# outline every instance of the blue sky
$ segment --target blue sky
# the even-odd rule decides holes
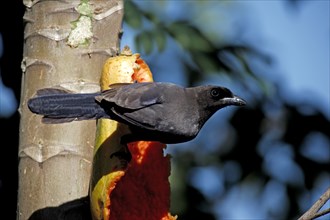
[[[271,69],[267,69],[264,74],[279,79],[288,96],[290,102],[305,100],[312,102],[316,102],[322,109],[321,110],[330,118],[329,107],[330,94],[329,87],[330,82],[329,77],[330,67],[329,44],[330,39],[329,12],[329,0],[299,1],[295,8],[286,1],[272,0],[274,1],[252,0],[236,0],[234,1],[212,1],[208,4],[213,7],[201,4],[196,8],[202,12],[194,15],[193,22],[210,32],[212,30],[215,36],[221,36],[237,38],[237,35],[241,34],[241,39],[253,42],[257,42],[257,47],[271,56],[275,60],[275,64]],[[175,60],[170,61],[173,65],[170,73],[162,60],[170,58],[174,51],[166,51],[162,54],[157,55],[160,59],[152,59],[152,64],[159,67],[157,71],[167,70],[154,75],[161,81],[172,81],[176,83],[182,83],[183,78],[180,74],[181,69],[175,64]],[[162,9],[159,17],[166,17],[170,20],[189,17],[186,13],[182,13],[182,10],[190,5],[194,5],[195,1],[173,1],[169,4],[157,5]],[[124,34],[121,43],[124,47],[127,43],[135,52],[133,35],[135,31],[124,25]],[[237,33],[235,29],[238,23],[235,19],[245,20],[246,26],[242,27],[244,33]],[[136,1],[141,5],[155,7],[156,3],[148,1]],[[208,13],[201,13],[206,9]],[[235,17],[230,13],[235,12]],[[211,23],[214,19],[219,20]],[[204,25],[206,21],[208,25]]]
[[[298,4],[296,8],[290,6],[287,1],[274,1],[251,0],[247,1],[232,1],[227,5],[222,1],[211,2],[213,8],[198,7],[202,12],[204,8],[208,13],[200,13],[199,17],[194,17],[194,22],[204,24],[206,17],[218,16],[219,21],[208,25],[204,28],[217,31],[223,35],[224,31],[228,36],[238,34],[232,31],[237,23],[235,19],[231,20],[231,9],[235,9],[241,19],[246,18],[246,25],[242,38],[250,39],[257,42],[257,47],[266,52],[276,61],[272,68],[264,69],[264,75],[277,79],[282,85],[282,94],[287,94],[288,101],[293,102],[306,101],[316,103],[326,115],[330,118],[329,105],[330,96],[329,87],[329,43],[330,39],[329,32],[329,1],[305,1]],[[277,181],[272,181],[267,184],[265,191],[260,192],[261,185],[254,184],[234,186],[224,199],[217,202],[213,208],[218,215],[230,219],[266,219],[270,211],[274,213],[282,209],[289,209],[288,198],[285,187]],[[279,171],[291,169],[292,178],[286,177],[287,181],[301,181],[303,174],[290,155],[290,148],[286,146],[279,146],[276,155],[272,154],[268,161],[269,171],[274,175],[283,175]],[[165,81],[170,81],[181,84],[183,79],[179,65],[175,65],[175,61],[166,62],[174,51],[165,51],[165,54],[156,54],[157,59],[152,59],[152,65],[158,66],[156,80]],[[223,170],[201,169],[193,174],[197,177],[196,186],[206,195],[218,196],[221,192],[221,178]],[[329,176],[326,175],[317,182],[314,189],[300,201],[302,210],[306,210],[311,206],[311,202],[317,200],[329,183]],[[182,2],[176,2],[166,7],[170,15],[175,18],[185,16],[182,12],[182,8],[189,7],[188,1]],[[208,129],[214,123],[220,122],[213,118],[204,128],[198,138],[189,143],[187,147],[177,145],[176,149],[187,150],[200,140],[201,135],[207,136],[212,130]],[[126,27],[121,45],[131,45],[134,52],[132,35],[134,31]],[[274,169],[274,161],[281,161],[282,169]],[[171,63],[170,72],[166,63]],[[170,146],[168,152],[173,153]],[[220,24],[223,20],[227,22]],[[218,177],[214,182],[214,177]],[[325,141],[326,145],[330,142]]]
[[[269,74],[278,74],[283,83],[290,100],[306,100],[315,102],[321,106],[324,113],[330,117],[330,95],[329,86],[330,82],[329,75],[330,58],[329,53],[330,48],[329,44],[330,38],[329,12],[330,4],[328,0],[303,1],[296,8],[288,7],[288,4],[283,1],[250,0],[248,1],[234,1],[239,4],[240,9],[250,20],[248,35],[260,38],[260,47],[271,55],[276,61],[275,69],[269,70]],[[219,203],[219,211],[223,212],[227,210],[226,215],[230,218],[237,218],[251,216],[251,218],[255,217],[255,212],[261,218],[267,215],[260,208],[260,204],[251,202],[258,196],[258,192],[238,188],[236,188],[226,197],[227,207],[223,203]],[[3,85],[0,78],[0,117],[8,117],[16,111],[18,104],[11,90]],[[273,199],[271,205],[260,196],[258,201],[264,206],[275,207],[283,207],[280,201],[285,201],[285,192],[278,183],[273,182],[268,185],[270,189],[276,188],[277,197],[282,197],[277,199]],[[179,83],[182,79],[176,73],[181,70],[174,70],[170,73],[164,74],[159,79],[165,81],[172,81]],[[122,42],[122,46],[129,44],[134,51],[132,34],[129,29],[124,29],[124,34]],[[323,193],[322,188],[317,188],[320,190],[312,192],[314,201]],[[232,202],[240,201],[234,212],[230,209]],[[178,10],[178,2],[176,2],[169,7]],[[242,190],[249,191],[249,194],[237,193]],[[220,8],[214,7],[214,13],[219,13]],[[0,54],[7,52],[2,50],[2,45],[0,42]],[[168,56],[172,51],[166,51],[164,56]],[[323,181],[318,185],[322,186],[326,183]],[[232,21],[226,28],[231,28]],[[268,197],[274,198],[274,194]],[[308,208],[309,204],[303,207]],[[214,187],[219,187],[216,183]],[[275,190],[268,190],[271,192]]]
[[[289,91],[293,93],[293,97],[305,98],[311,101],[314,101],[321,105],[324,112],[330,117],[329,106],[330,95],[329,86],[330,82],[329,75],[330,59],[329,52],[330,48],[329,44],[330,38],[329,12],[330,8],[328,0],[316,0],[314,1],[304,1],[299,4],[296,9],[288,7],[281,1],[247,1],[246,6],[255,12],[255,20],[264,39],[268,39],[265,43],[266,49],[275,56],[279,66],[279,70],[282,74],[282,78],[286,81]]]
[[[278,73],[280,73],[288,91],[295,99],[306,99],[317,103],[321,105],[323,111],[330,117],[329,108],[330,97],[329,84],[330,84],[329,75],[330,58],[329,53],[329,34],[330,30],[329,21],[329,0],[304,1],[298,4],[298,8],[291,8],[283,1],[268,1],[250,0],[248,1],[236,1],[243,9],[246,15],[251,18],[255,28],[250,32],[256,30],[263,40],[263,50],[267,51],[274,57],[278,64]],[[8,117],[15,111],[18,106],[10,89],[4,87],[0,79],[0,117]],[[122,45],[129,44],[132,48],[133,42],[132,36],[129,32],[124,34]],[[0,53],[2,50],[2,46],[0,42]]]
[[[12,89],[11,89],[7,87],[3,84],[1,74],[2,74],[1,69],[1,65],[0,68],[0,117],[9,117],[16,111],[18,106],[17,101],[13,92]],[[0,60],[4,52],[3,49],[3,45],[1,33],[0,34]]]

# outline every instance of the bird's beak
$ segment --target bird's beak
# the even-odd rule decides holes
[[[234,95],[233,97],[229,98],[225,98],[224,101],[226,105],[242,106],[245,106],[246,105],[246,101],[239,97]]]

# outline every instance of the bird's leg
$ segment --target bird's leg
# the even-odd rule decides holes
[[[110,158],[117,157],[120,159],[123,159],[129,162],[131,161],[132,157],[130,152],[127,146],[127,145],[124,146],[126,147],[122,150],[116,152],[110,155]]]
[[[119,169],[126,169],[128,164],[129,164],[132,159],[132,156],[127,144],[130,142],[128,141],[124,141],[125,138],[123,137],[130,136],[128,135],[132,133],[131,132],[127,126],[121,123],[119,123],[117,128],[117,132],[119,132],[114,136],[117,137],[113,139],[114,143],[111,144],[114,146],[118,146],[109,154],[108,154],[111,160],[113,159],[117,160],[118,158],[120,166]],[[118,168],[117,166],[116,170]]]
[[[122,136],[120,140],[120,144],[125,145],[123,146],[127,146],[128,142],[129,143],[137,141],[135,140],[133,134],[129,133],[130,134],[126,134]]]
[[[126,168],[129,162],[131,161],[132,157],[132,156],[127,146],[127,144],[123,144],[124,147],[121,147],[121,149],[119,151],[115,152],[110,155],[110,158],[117,157],[117,159],[119,159],[121,166],[121,168]]]

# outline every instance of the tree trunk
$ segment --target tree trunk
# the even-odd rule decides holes
[[[19,183],[17,219],[54,219],[73,217],[72,210],[77,210],[77,206],[85,205],[84,198],[88,195],[96,125],[95,121],[84,121],[61,124],[42,124],[41,116],[32,114],[28,109],[26,104],[28,99],[35,95],[36,90],[47,87],[60,86],[77,93],[86,92],[93,92],[99,90],[99,80],[103,64],[113,51],[118,51],[123,12],[123,4],[122,0],[100,1],[53,1],[33,1],[23,0],[26,7],[24,18],[25,22],[24,45],[22,68],[23,72],[20,111],[21,116],[20,125],[19,154]],[[85,216],[87,220],[90,216]]]

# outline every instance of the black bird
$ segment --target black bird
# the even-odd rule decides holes
[[[31,98],[28,102],[29,109],[34,113],[43,115],[43,123],[61,123],[79,120],[84,120],[106,118],[118,121],[129,126],[131,133],[122,137],[122,142],[126,143],[141,140],[158,141],[167,144],[180,143],[189,141],[195,138],[205,123],[215,112],[224,107],[232,105],[237,106],[243,106],[247,103],[242,99],[235,95],[228,89],[224,87],[209,85],[186,88],[170,83],[156,82],[150,83],[122,83],[110,85],[110,89],[102,92],[96,93],[74,94],[64,90],[51,88],[39,90],[36,97]]]

